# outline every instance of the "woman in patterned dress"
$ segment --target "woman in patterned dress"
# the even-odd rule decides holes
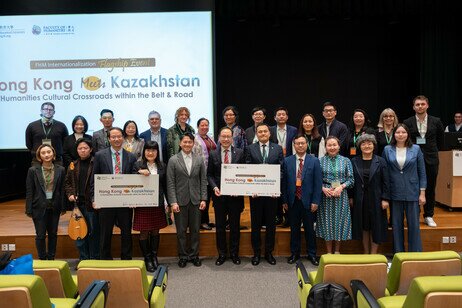
[[[350,240],[352,236],[351,223],[351,218],[347,188],[354,186],[354,181],[352,165],[348,158],[339,155],[340,147],[340,143],[339,139],[333,136],[326,137],[326,147],[327,155],[320,159],[320,163],[323,177],[322,200],[318,210],[317,224],[316,229],[317,236],[323,238],[326,242],[327,253],[340,253],[340,241]]]
[[[222,113],[224,121],[227,127],[229,127],[233,132],[233,146],[237,148],[241,149],[245,151],[247,145],[247,141],[245,131],[242,127],[238,125],[239,114],[237,109],[233,106],[228,106],[223,109]]]
[[[158,266],[157,254],[160,240],[159,230],[167,226],[166,216],[164,202],[164,192],[166,192],[166,167],[160,160],[158,155],[159,149],[158,143],[154,141],[148,141],[144,144],[141,161],[136,161],[134,173],[136,173],[148,176],[152,174],[159,174],[159,192],[158,207],[149,207],[135,208],[134,215],[133,229],[140,232],[139,242],[144,258],[146,265],[146,269],[150,272],[154,272]]]

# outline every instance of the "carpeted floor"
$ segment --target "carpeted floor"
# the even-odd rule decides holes
[[[177,266],[177,258],[159,258],[160,263],[168,265],[169,271],[167,293],[167,307],[179,307],[183,308],[192,307],[295,307],[299,306],[297,295],[297,282],[295,270],[295,265],[288,265],[285,257],[277,257],[277,264],[273,266],[269,264],[264,260],[257,266],[253,266],[250,262],[250,258],[242,257],[242,265],[234,265],[229,259],[221,266],[215,266],[215,258],[203,258],[202,267],[195,267],[190,262],[183,270]],[[306,258],[304,262],[307,271],[317,270]],[[74,274],[74,268],[77,260],[68,260]]]

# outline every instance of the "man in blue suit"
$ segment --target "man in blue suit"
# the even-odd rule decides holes
[[[288,263],[292,264],[300,259],[301,245],[300,246],[301,222],[303,222],[306,244],[308,254],[307,258],[315,267],[319,264],[316,258],[316,240],[314,228],[314,221],[317,209],[321,200],[322,184],[322,175],[319,160],[315,157],[306,153],[307,149],[307,140],[305,136],[301,135],[293,139],[294,148],[296,153],[285,158],[284,162],[282,186],[282,197],[284,209],[288,210],[291,233],[290,243],[291,255],[288,259]]]
[[[282,147],[283,151],[284,158],[293,154],[292,145],[292,140],[296,137],[297,133],[297,128],[293,126],[287,124],[288,118],[288,110],[284,107],[278,107],[275,111],[274,115],[274,119],[277,125],[270,127],[271,141],[278,144]],[[282,227],[288,227],[289,225],[287,214],[283,210],[281,198],[279,198],[276,219],[276,225],[283,223]]]
[[[166,164],[168,160],[167,147],[167,130],[161,126],[161,115],[156,111],[154,110],[149,113],[148,118],[148,122],[151,128],[145,131],[140,134],[140,138],[144,139],[145,142],[150,141],[156,141],[159,146],[159,159]]]
[[[275,243],[275,232],[276,228],[275,221],[277,205],[277,197],[254,196],[250,198],[251,216],[251,239],[254,255],[251,261],[253,265],[259,265],[261,257],[261,231],[263,218],[266,224],[265,247],[265,258],[270,265],[275,265],[276,261],[272,254]],[[283,156],[282,147],[270,141],[270,132],[267,124],[261,123],[256,126],[256,134],[258,142],[249,145],[246,149],[246,164],[276,164],[281,165],[282,172]]]
[[[122,148],[124,138],[122,129],[117,127],[113,127],[108,130],[108,136],[110,147],[97,152],[94,159],[93,173],[91,179],[91,193],[93,197],[93,208],[98,209],[100,225],[100,240],[101,244],[100,251],[100,257],[104,260],[112,260],[111,247],[112,235],[113,227],[116,222],[121,231],[121,260],[132,260],[132,223],[133,209],[124,207],[102,208],[94,202],[94,174],[131,174],[137,158],[131,153]]]

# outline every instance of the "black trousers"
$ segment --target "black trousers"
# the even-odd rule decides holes
[[[316,238],[314,228],[314,218],[316,215],[316,213],[312,213],[310,209],[304,208],[302,201],[296,198],[294,204],[289,206],[289,212],[288,210],[291,233],[290,243],[291,253],[295,255],[300,255],[301,249],[301,223],[303,222],[305,237],[307,252],[308,256],[316,257]]]
[[[112,260],[111,245],[113,228],[116,220],[121,231],[121,260],[132,260],[132,227],[133,209],[125,208],[105,208],[99,210],[100,234],[100,257],[104,260]]]
[[[201,224],[205,223],[208,224],[210,223],[209,212],[209,208],[211,197],[213,193],[212,189],[211,189],[210,185],[207,185],[207,194],[206,207],[205,209],[201,211]]]
[[[216,242],[218,254],[227,256],[226,222],[228,216],[229,220],[230,235],[229,233],[229,251],[231,256],[237,256],[239,253],[240,229],[240,220],[241,212],[244,207],[244,202],[243,197],[239,197],[223,196],[219,197],[213,196],[213,204],[215,212],[216,234]]]
[[[47,209],[43,217],[34,219],[33,220],[36,232],[36,247],[39,259],[44,260],[53,260],[55,256],[56,252],[57,240],[57,233],[60,215],[60,211],[56,211],[50,208],[51,209]],[[47,232],[48,234],[48,250],[47,247],[46,242]]]
[[[277,198],[267,197],[260,197],[254,198],[250,197],[251,221],[251,240],[254,254],[258,256],[261,255],[261,235],[262,219],[264,219],[266,224],[265,245],[265,254],[269,254],[274,250],[275,240],[275,219],[277,208]]]
[[[427,217],[433,217],[434,213],[435,197],[435,191],[439,164],[432,165],[426,164],[425,165],[427,181],[427,187],[425,191],[426,202],[424,206],[424,218]]]

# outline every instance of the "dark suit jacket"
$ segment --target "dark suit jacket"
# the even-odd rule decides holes
[[[329,135],[337,137],[340,141],[341,145],[340,153],[344,156],[348,156],[348,145],[350,137],[350,134],[348,129],[346,125],[338,120],[334,119],[330,126]],[[326,138],[327,133],[326,122],[321,123],[323,124],[318,125],[318,130],[322,137]]]
[[[424,159],[422,152],[419,146],[413,144],[411,148],[407,148],[405,163],[402,170],[400,168],[397,162],[396,155],[396,147],[389,145],[385,147],[382,157],[386,160],[388,168],[390,181],[390,199],[400,201],[418,201],[420,190],[420,188],[426,188],[427,184]]]
[[[255,125],[252,125],[252,126],[246,129],[245,131],[247,142],[248,145],[252,144],[255,136]]]
[[[321,201],[322,183],[322,175],[319,159],[308,154],[307,154],[303,163],[302,178],[302,196],[301,200],[305,209],[310,209],[312,203],[319,205]],[[298,163],[296,154],[286,157],[284,161],[282,187],[282,202],[288,204],[289,208],[295,203],[296,181],[297,172],[296,166]]]
[[[26,206],[25,213],[32,216],[33,219],[41,219],[45,214],[47,206],[46,191],[45,182],[42,171],[41,166],[34,166],[29,168],[26,183]],[[52,200],[53,211],[58,212],[65,211],[65,199],[64,189],[65,171],[64,167],[55,164],[54,167],[53,193]]]
[[[292,147],[292,143],[293,139],[297,136],[297,131],[299,131],[295,127],[290,125],[286,125],[286,141],[285,139],[286,157],[287,157],[293,154]],[[270,127],[271,139],[271,141],[277,144],[278,144],[277,133],[277,125]]]
[[[157,165],[157,173],[159,176],[159,200],[158,202],[159,206],[163,208],[164,202],[164,197],[166,193],[166,166],[165,164],[161,162],[161,163]],[[147,163],[141,160],[135,163],[133,173],[138,174],[138,170],[143,169],[148,169]]]
[[[369,201],[368,205],[371,213],[371,226],[374,243],[381,243],[386,241],[387,229],[387,224],[386,211],[381,208],[381,200],[390,200],[389,191],[389,177],[387,163],[382,157],[373,154],[369,172],[369,179],[367,185],[367,195],[365,195],[363,174],[364,170],[362,156],[356,156],[350,161],[352,162],[355,185],[349,192],[354,201],[354,205],[352,209],[352,234],[354,239],[361,240],[363,235],[363,201],[365,197]]]
[[[177,203],[180,206],[186,206],[191,202],[192,204],[197,205],[202,201],[207,201],[207,176],[205,166],[202,157],[199,156],[192,153],[192,162],[190,175],[188,174],[185,162],[181,151],[170,158],[167,168],[167,197],[169,204]]]
[[[63,148],[63,166],[67,169],[69,165],[71,162],[76,160],[79,158],[76,150],[75,145],[76,139],[74,133],[72,133],[64,139]],[[87,139],[92,140],[92,136],[88,135],[89,134],[84,134],[83,137]]]
[[[438,150],[442,145],[443,136],[444,132],[444,126],[439,118],[428,115],[427,122],[427,131],[425,135],[426,144],[420,146],[425,158],[425,163],[429,165],[435,165],[439,163],[438,154]],[[416,145],[416,139],[419,135],[417,121],[415,115],[402,122],[409,128],[412,140]]]
[[[161,127],[160,130],[161,137],[162,157],[164,163],[166,164],[168,161],[167,142],[167,129]],[[149,129],[140,134],[140,138],[144,139],[146,141],[144,142],[151,141],[151,130]]]
[[[269,142],[268,148],[269,151],[267,157],[266,164],[277,164],[281,165],[281,178],[282,180],[283,164],[284,159],[283,154],[282,147],[275,143]],[[246,159],[246,164],[263,164],[263,158],[260,149],[260,143],[258,142],[248,146],[245,153]]]
[[[80,160],[74,160],[74,169],[72,170],[68,168],[65,179],[65,191],[67,199],[72,195],[76,195],[79,186],[80,172]],[[79,195],[85,195],[85,204],[87,211],[93,211],[92,203],[91,184],[91,178],[93,167],[94,161],[94,157],[90,158],[90,163],[87,172],[85,183],[85,191],[83,194],[79,193]]]
[[[94,201],[94,174],[113,174],[113,161],[112,156],[111,147],[99,151],[95,154],[93,168],[93,172],[91,178],[91,189],[92,201]],[[134,165],[136,161],[136,157],[131,153],[122,148],[123,153],[122,156],[122,174],[132,174],[134,169]]]
[[[210,152],[207,171],[207,175],[208,183],[213,190],[216,187],[220,188],[221,178],[221,166],[222,162],[221,153],[221,148],[217,148],[217,149]],[[245,164],[245,159],[244,152],[242,149],[231,147],[230,153],[231,155],[231,164]]]
[[[108,137],[103,128],[103,129],[98,130],[93,132],[92,142],[93,148],[93,153],[95,154],[99,151],[106,148],[110,147]]]

